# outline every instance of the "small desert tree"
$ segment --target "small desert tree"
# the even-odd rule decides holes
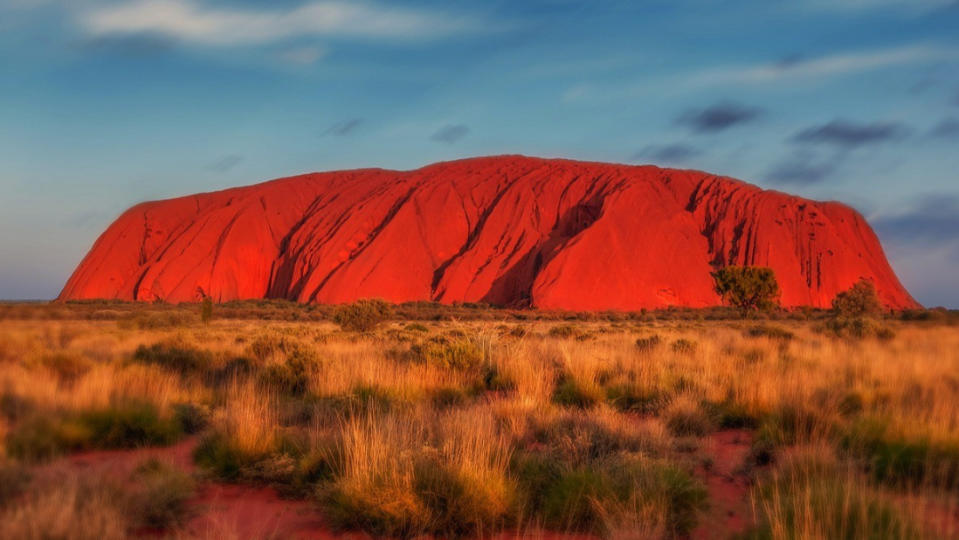
[[[874,284],[863,277],[848,289],[838,294],[832,302],[832,307],[835,315],[843,317],[866,317],[879,315],[883,309]]]
[[[201,303],[201,321],[204,323],[208,323],[212,320],[213,314],[213,302],[211,297],[205,296]]]
[[[392,316],[393,312],[392,305],[381,299],[363,299],[350,304],[340,306],[334,313],[333,320],[345,330],[364,332],[372,330]]]
[[[723,299],[725,303],[736,308],[746,317],[750,312],[768,310],[777,306],[780,290],[772,269],[766,267],[728,266],[711,273],[715,283],[715,290]]]

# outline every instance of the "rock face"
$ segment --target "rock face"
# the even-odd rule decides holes
[[[702,172],[509,156],[440,163],[407,172],[371,169],[301,175],[251,186],[136,205],[124,213],[103,233],[62,290],[61,299],[99,299],[195,301],[208,294],[215,300],[281,298],[304,302],[339,303],[374,296],[396,302],[419,300],[487,302],[496,305],[583,310],[631,310],[672,306],[698,307],[719,305],[709,272],[724,265],[757,265],[773,267],[782,288],[782,305],[828,307],[835,295],[863,277],[873,281],[885,306],[898,309],[918,306],[893,273],[871,228],[857,212],[839,203],[810,201]]]

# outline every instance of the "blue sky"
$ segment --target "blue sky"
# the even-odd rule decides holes
[[[612,0],[416,1],[0,0],[0,299],[53,298],[97,236],[121,212],[135,202],[246,184],[304,172],[373,166],[408,169],[441,160],[504,153],[697,168],[817,199],[839,199],[859,209],[874,225],[893,264],[908,289],[924,304],[959,307],[959,7],[957,0],[623,1]]]

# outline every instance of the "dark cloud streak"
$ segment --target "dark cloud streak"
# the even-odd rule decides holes
[[[825,159],[819,158],[808,152],[798,152],[781,161],[765,174],[768,181],[778,184],[809,185],[822,182],[834,173],[842,162],[842,156],[838,155]]]
[[[702,150],[686,144],[678,143],[663,145],[648,145],[638,151],[631,157],[631,161],[636,161],[651,160],[656,163],[673,164],[680,164],[688,162],[690,159],[703,154]]]
[[[362,118],[354,118],[347,120],[338,122],[329,127],[324,133],[324,135],[345,136],[352,134],[364,121]]]
[[[881,143],[904,138],[910,130],[903,124],[891,122],[877,122],[862,124],[837,119],[825,124],[811,127],[801,130],[790,139],[794,142],[805,144],[822,144],[831,145],[845,149],[850,149],[866,145]]]
[[[235,154],[229,154],[231,155],[226,155],[209,164],[207,167],[208,170],[221,173],[225,173],[230,171],[243,161],[243,157]]]
[[[942,138],[954,138],[959,137],[959,120],[952,118],[945,118],[930,130],[929,134],[931,137]]]
[[[676,123],[680,125],[684,125],[698,133],[714,133],[726,130],[734,126],[751,122],[760,117],[764,112],[761,108],[748,106],[727,101],[717,103],[704,109],[688,110],[677,118]]]
[[[468,134],[470,130],[468,126],[461,124],[455,125],[447,125],[435,132],[430,138],[432,141],[441,142],[449,144],[453,144],[464,138]]]
[[[953,241],[959,241],[959,196],[951,194],[942,193],[925,197],[910,211],[906,213],[888,216],[884,216],[874,220],[873,225],[882,236],[896,241],[934,243],[939,243]]]
[[[76,43],[76,48],[81,51],[91,53],[102,53],[119,54],[133,56],[146,56],[164,53],[176,47],[176,40],[166,36],[148,33],[132,33],[134,34],[96,36]]]

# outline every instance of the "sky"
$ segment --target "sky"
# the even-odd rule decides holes
[[[895,270],[911,293],[926,306],[959,305],[959,0],[593,0],[381,1],[273,0],[0,0],[0,299],[49,299],[55,296],[97,237],[122,211],[137,202],[213,190],[307,172],[366,167],[412,169],[437,161],[482,155],[517,154],[700,169],[811,198],[842,201],[858,209],[874,227]]]

